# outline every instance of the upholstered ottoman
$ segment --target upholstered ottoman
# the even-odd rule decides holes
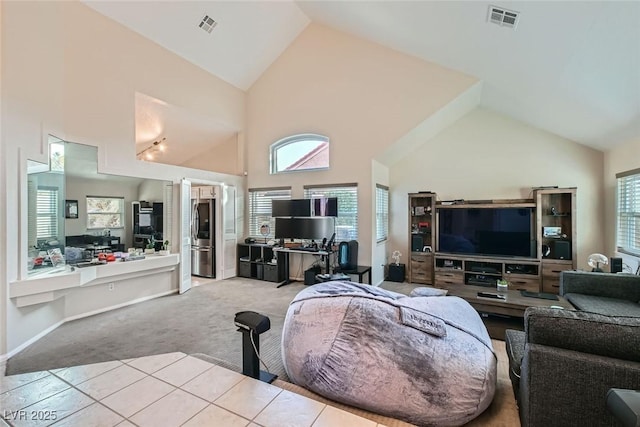
[[[465,301],[457,297],[440,296],[426,297],[409,297],[368,285],[339,282],[325,282],[301,291],[289,306],[284,325],[282,339],[282,353],[285,370],[292,381],[332,400],[421,425],[455,426],[464,424],[482,413],[492,401],[496,385],[496,358],[486,329],[476,311]]]

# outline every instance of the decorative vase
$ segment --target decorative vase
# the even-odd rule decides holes
[[[152,249],[145,249],[145,254],[155,254],[155,249],[151,248]]]

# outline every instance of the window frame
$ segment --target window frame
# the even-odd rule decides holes
[[[376,184],[376,200],[375,204],[376,210],[376,242],[379,243],[386,241],[389,237],[389,187],[380,184]]]
[[[275,219],[271,214],[271,201],[275,199],[286,200],[291,200],[291,187],[269,187],[267,188],[252,188],[248,189],[248,215],[249,220],[248,225],[248,236],[255,238],[266,238],[260,232],[260,227],[267,221],[266,217],[269,217],[268,221],[270,228],[270,232],[267,238],[273,238],[275,235]],[[282,193],[271,197],[266,198],[265,194],[261,196],[257,193]],[[265,198],[265,200],[256,200],[257,197]],[[260,213],[254,212],[259,207]],[[258,221],[258,217],[265,217]]]
[[[359,231],[358,233],[359,225],[358,218],[359,206],[358,187],[357,183],[344,183],[346,184],[307,185],[303,186],[305,199],[311,199],[321,197],[338,197],[338,215],[336,218],[336,242],[354,240],[358,240]],[[335,192],[346,191],[352,192],[355,199],[351,205],[355,208],[354,212],[349,212],[351,208],[342,203],[340,195],[336,195]],[[349,227],[346,232],[350,235],[347,239],[343,239],[337,227]],[[354,222],[351,224],[343,224],[346,222]],[[348,220],[350,217],[351,221]]]
[[[327,144],[327,150],[330,150],[330,141],[328,137],[323,135],[311,133],[304,133],[289,136],[281,139],[273,143],[270,147],[269,166],[270,174],[294,173],[299,172],[317,171],[328,170],[330,167],[330,162],[327,158],[327,166],[310,168],[286,170],[278,170],[278,150],[292,144],[304,142],[311,140],[319,140]]]
[[[640,168],[616,174],[616,251],[636,257],[640,257]]]
[[[117,229],[124,229],[126,224],[125,213],[125,208],[124,197],[118,196],[95,196],[87,195],[85,199],[86,217],[86,229],[89,230]],[[104,199],[115,200],[119,201],[119,205],[120,209],[116,212],[90,212],[89,201],[94,199]],[[102,226],[98,227],[90,225],[90,219],[97,215],[111,215],[115,214],[120,214],[120,226],[110,226],[106,227]]]

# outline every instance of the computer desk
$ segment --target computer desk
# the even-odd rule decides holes
[[[285,278],[285,281],[279,284],[277,288],[284,286],[292,282],[290,279],[289,260],[290,254],[299,254],[308,255],[321,256],[325,263],[325,272],[330,274],[330,256],[333,252],[323,250],[313,251],[309,251],[299,250],[287,248],[275,248],[272,250],[278,254],[278,262],[283,262]]]

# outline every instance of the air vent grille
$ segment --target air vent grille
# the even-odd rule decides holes
[[[519,21],[519,12],[509,10],[499,7],[490,5],[488,13],[488,21],[501,26],[514,29]]]
[[[199,27],[201,28],[208,33],[211,33],[213,29],[217,24],[217,22],[212,18],[209,15],[205,15],[201,22],[200,21]]]

